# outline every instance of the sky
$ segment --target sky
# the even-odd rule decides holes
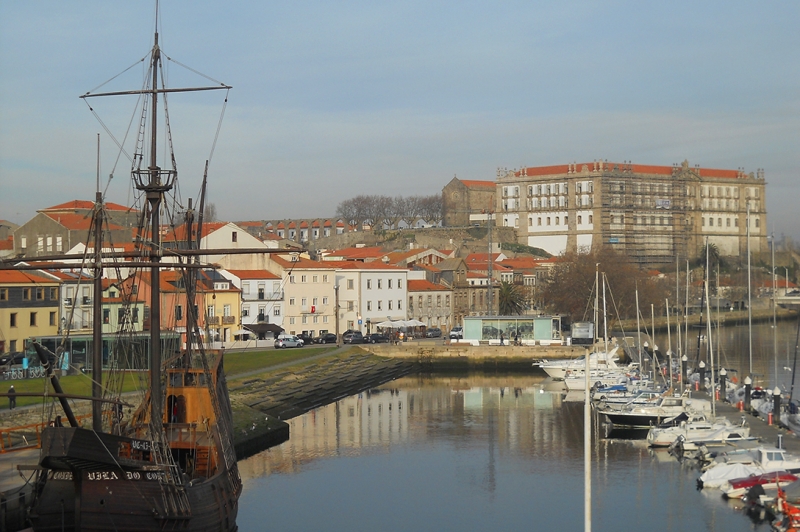
[[[219,219],[236,220],[334,216],[338,203],[357,195],[437,195],[452,178],[494,180],[497,170],[601,159],[667,166],[684,161],[709,168],[766,170],[768,230],[800,240],[797,179],[800,114],[800,2],[690,1],[521,2],[423,1],[162,1],[160,44],[169,61],[169,86],[207,85],[211,82],[180,66],[185,65],[233,88],[223,109],[225,90],[170,96],[170,120],[179,172],[181,200],[196,198],[205,160],[210,158],[208,201],[214,203]],[[131,203],[130,164],[105,129],[121,140],[133,118],[133,97],[97,98],[90,101],[99,121],[80,96],[134,65],[102,90],[137,89],[144,71],[139,63],[152,47],[155,12],[154,1],[0,1],[0,217],[21,224],[33,217],[36,210],[75,199],[93,199],[96,186],[98,132],[100,136],[100,172],[107,201]]]

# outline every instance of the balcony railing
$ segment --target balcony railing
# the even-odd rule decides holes
[[[207,316],[206,320],[209,325],[219,325],[220,323],[220,317],[218,316]]]
[[[235,324],[237,321],[235,316],[222,316],[222,324],[225,325]]]

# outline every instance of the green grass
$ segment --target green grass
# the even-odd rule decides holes
[[[284,363],[324,354],[336,349],[335,344],[331,347],[312,348],[274,349],[263,351],[241,352],[229,352],[224,354],[224,364],[226,376],[231,376],[256,370],[263,369],[267,370],[271,367]]]
[[[233,378],[240,374],[262,369],[267,373],[272,367],[286,363],[298,362],[286,370],[290,371],[304,365],[303,359],[328,353],[338,348],[334,344],[329,347],[289,349],[272,349],[264,351],[238,352],[229,352],[224,355],[224,360],[226,375]],[[53,393],[49,380],[39,379],[10,380],[0,384],[0,390],[7,392],[9,387],[13,384],[17,393],[29,392],[36,393],[42,393],[46,390]],[[81,375],[60,376],[59,380],[65,393],[86,396],[91,396],[91,382],[90,375]],[[126,371],[123,382],[122,393],[140,390],[145,385],[149,374],[145,371]],[[41,397],[17,397],[17,407],[41,403]],[[0,408],[8,407],[7,401],[0,404]],[[105,383],[109,372],[104,372]],[[350,354],[350,349],[342,355]],[[140,382],[140,378],[145,379],[144,383]]]

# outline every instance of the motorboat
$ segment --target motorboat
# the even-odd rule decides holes
[[[730,498],[741,498],[752,488],[758,484],[764,491],[771,490],[777,490],[780,486],[785,486],[797,480],[799,477],[794,474],[783,471],[778,471],[757,475],[753,475],[737,479],[731,480],[719,487],[725,497]]]
[[[540,368],[555,380],[564,380],[569,371],[584,370],[586,366],[586,354],[575,359],[563,360],[543,360],[539,362],[534,362],[534,366]],[[602,369],[611,370],[620,368],[616,362],[619,360],[616,354],[619,348],[615,347],[608,352],[594,352],[589,355],[589,364],[590,370],[595,369]]]
[[[686,413],[673,420],[669,426],[663,427],[652,427],[648,434],[647,441],[650,446],[659,447],[668,447],[676,443],[680,438],[680,443],[686,450],[693,450],[701,444],[748,438],[751,430],[743,416],[740,424],[733,424],[725,417],[710,418],[704,413],[690,414]]]
[[[710,400],[694,399],[687,396],[674,397],[664,396],[651,405],[640,405],[634,404],[619,406],[608,405],[604,408],[599,407],[598,412],[605,415],[614,426],[637,428],[646,428],[672,421],[685,412],[697,413],[710,412],[711,408]]]
[[[782,472],[796,473],[800,471],[800,458],[791,455],[781,448],[760,446],[756,448],[718,455],[698,480],[698,488],[718,488],[731,480],[757,475],[762,475],[767,473]]]

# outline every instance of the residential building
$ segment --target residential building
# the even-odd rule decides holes
[[[407,314],[409,319],[416,319],[426,324],[427,327],[438,327],[448,331],[453,325],[453,313],[452,309],[453,291],[450,287],[440,284],[436,284],[424,279],[408,279],[408,297]]]
[[[272,255],[267,268],[280,277],[284,293],[284,302],[281,309],[283,321],[280,325],[289,334],[305,333],[311,336],[315,336],[336,330],[335,317],[335,269],[324,263],[308,259],[297,254],[288,255]]]
[[[554,255],[601,245],[609,245],[641,265],[674,264],[677,257],[697,257],[707,241],[716,245],[723,256],[741,256],[747,248],[747,229],[749,225],[751,237],[750,249],[754,252],[767,251],[765,185],[763,170],[748,174],[741,170],[709,169],[692,166],[685,160],[681,165],[663,166],[595,161],[552,166],[522,168],[518,170],[498,170],[495,208],[498,214],[498,225],[516,228],[520,243],[543,249]]]
[[[389,320],[406,320],[408,315],[406,311],[408,270],[380,262],[342,261],[327,261],[322,262],[335,272],[338,289],[340,332],[350,329],[358,330],[365,334],[374,332],[375,324]]]
[[[221,275],[231,280],[234,285],[241,290],[241,328],[251,331],[260,338],[267,338],[282,330],[283,314],[285,307],[283,281],[281,277],[267,270],[220,270]]]
[[[32,338],[57,334],[59,327],[59,300],[60,284],[57,280],[38,271],[8,270],[0,270],[0,352],[24,351]]]
[[[74,200],[69,202],[39,210],[37,215],[27,222],[14,230],[14,252],[16,256],[29,258],[41,256],[61,255],[74,246],[88,241],[95,203],[90,201]],[[107,225],[103,228],[103,242],[130,242],[137,222],[138,212],[127,207],[109,202],[104,204],[108,217]]]

